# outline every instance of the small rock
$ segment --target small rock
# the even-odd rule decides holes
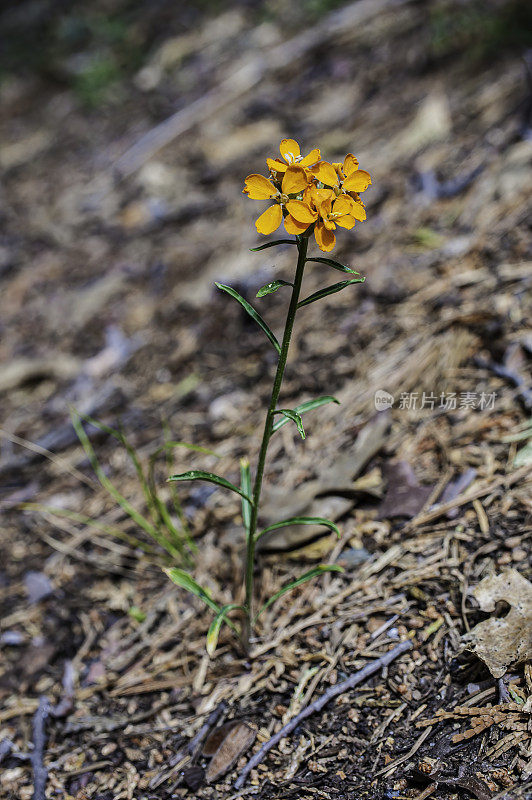
[[[0,643],[7,646],[17,646],[23,644],[25,640],[24,636],[21,632],[17,631],[5,631],[0,637]]]
[[[48,578],[44,573],[35,571],[30,571],[25,575],[24,580],[25,586],[29,601],[32,604],[36,603],[50,596],[54,590],[52,585]]]

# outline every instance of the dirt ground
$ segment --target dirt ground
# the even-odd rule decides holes
[[[532,383],[530,189],[532,145],[532,63],[526,47],[531,15],[526,3],[365,0],[347,6],[327,2],[212,4],[98,2],[70,7],[25,2],[0,12],[6,42],[0,74],[0,389],[2,404],[0,449],[0,796],[8,798],[273,798],[371,800],[532,798],[532,558]],[[342,530],[340,539],[313,528],[286,528],[263,540],[256,573],[256,599],[266,599],[284,582],[319,563],[336,562],[345,569],[304,585],[266,611],[247,655],[226,627],[213,659],[205,653],[205,634],[213,615],[200,601],[170,583],[160,568],[168,562],[99,483],[71,424],[69,406],[124,431],[143,463],[169,438],[211,449],[217,456],[176,448],[171,465],[158,456],[154,474],[159,493],[171,509],[170,472],[207,468],[238,482],[239,458],[255,460],[276,358],[263,334],[212,283],[229,283],[258,305],[274,331],[282,329],[287,302],[281,291],[255,302],[259,286],[294,273],[294,247],[249,252],[260,243],[253,222],[264,207],[241,194],[243,178],[262,169],[285,135],[331,159],[353,151],[374,181],[365,194],[368,220],[339,236],[335,257],[366,275],[366,281],[300,310],[282,398],[287,408],[324,393],[341,400],[305,416],[305,442],[286,424],[271,445],[261,521],[303,514],[332,518]],[[179,499],[197,550],[193,574],[221,604],[241,600],[242,538],[240,503],[208,484],[180,484]],[[303,721],[254,768],[240,791],[233,786],[248,759],[291,718],[329,689],[406,639],[413,645],[394,662]],[[90,424],[86,430],[105,474],[135,508],[146,509],[142,486],[123,445]],[[307,294],[339,278],[326,265],[312,264],[304,277]],[[375,392],[392,394],[391,408],[376,411]],[[475,625],[496,623],[481,644]],[[46,788],[38,788],[40,754],[47,772]],[[504,685],[497,681],[494,659],[503,664]]]

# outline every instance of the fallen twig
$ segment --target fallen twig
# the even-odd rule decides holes
[[[479,498],[490,494],[499,488],[504,485],[509,487],[517,482],[528,474],[532,472],[532,465],[526,465],[510,474],[504,475],[489,483],[486,483],[474,490],[455,499],[445,503],[440,503],[428,511],[414,518],[403,527],[403,532],[406,532],[446,514],[453,509],[459,507]]]
[[[227,707],[225,701],[222,701],[211,713],[205,722],[193,738],[189,743],[187,748],[190,755],[194,755],[196,751],[202,743],[212,727],[217,724],[220,717],[225,711]]]
[[[489,361],[477,356],[473,360],[476,366],[483,368],[492,372],[499,377],[514,385],[518,389],[517,393],[527,411],[532,410],[532,390],[527,385],[524,378],[518,372],[503,364],[500,364],[493,361]]]
[[[193,762],[196,754],[209,731],[218,721],[227,708],[225,701],[222,701],[211,713],[195,735],[188,744],[180,748],[169,761],[164,772],[159,773],[152,778],[149,785],[152,789],[157,787],[169,779],[175,771],[175,767],[187,760],[189,764]]]
[[[477,476],[477,470],[473,468],[469,468],[454,481],[450,482],[442,494],[440,501],[442,503],[453,501],[461,495],[468,487]],[[447,512],[447,518],[451,519],[456,517],[459,513],[458,508],[454,508]]]
[[[33,719],[33,743],[34,747],[31,758],[34,780],[34,789],[33,800],[45,800],[45,792],[48,772],[44,764],[44,750],[46,739],[45,724],[50,712],[50,705],[47,697],[41,697]]]
[[[344,681],[331,687],[319,698],[304,709],[281,728],[279,732],[262,745],[259,751],[249,760],[235,783],[235,789],[241,789],[248,775],[257,765],[261,763],[267,753],[282,739],[289,735],[302,721],[323,708],[329,701],[354,687],[365,680],[373,674],[389,664],[405,652],[412,648],[412,643],[409,639],[397,645],[387,653],[372,662]]]
[[[63,694],[59,703],[49,711],[54,717],[59,718],[65,717],[71,713],[73,707],[75,692],[74,682],[75,680],[75,670],[72,661],[69,660],[65,661],[63,679]]]
[[[5,738],[0,741],[0,763],[10,754],[14,747],[13,743],[9,738]]]

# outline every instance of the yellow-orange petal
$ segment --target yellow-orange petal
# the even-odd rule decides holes
[[[275,159],[267,158],[267,164],[271,171],[280,172],[284,173],[288,167],[287,163],[279,159]]]
[[[330,196],[326,196],[326,197],[320,200],[318,204],[318,211],[320,216],[325,219],[331,212],[332,206],[332,199]]]
[[[322,161],[311,169],[312,171],[319,181],[328,186],[336,186],[338,183],[338,177],[334,168],[329,162]]]
[[[314,185],[311,184],[305,193],[304,198],[308,205],[311,202],[318,206],[326,200],[330,200],[334,199],[334,193],[332,189],[319,189]]]
[[[357,158],[352,154],[350,153],[346,155],[343,164],[343,172],[346,177],[350,175],[353,172],[358,169],[359,163]]]
[[[364,170],[354,170],[345,180],[342,187],[347,191],[364,192],[371,183],[371,176]]]
[[[298,221],[293,217],[289,214],[284,218],[284,223],[287,233],[294,235],[299,235],[305,231],[309,227],[309,223],[303,223]]]
[[[296,158],[300,157],[300,148],[298,143],[293,139],[286,138],[282,140],[280,144],[280,151],[281,155],[285,160],[289,164],[293,164]]]
[[[333,204],[332,209],[335,214],[339,214],[343,215],[352,213],[352,209],[355,204],[353,199],[347,195],[343,194],[336,199]]]
[[[271,181],[262,175],[256,174],[251,174],[245,178],[245,187],[244,191],[250,199],[264,200],[273,197],[277,194],[277,190]]]
[[[336,224],[341,227],[348,229],[353,228],[356,222],[355,216],[348,214],[337,217],[335,220]]]
[[[353,207],[350,213],[356,220],[360,221],[364,221],[366,218],[366,213],[365,208],[362,203],[353,202]]]
[[[255,225],[258,232],[264,235],[268,235],[278,228],[282,220],[282,213],[281,206],[276,203],[268,208],[256,221]]]
[[[290,166],[285,173],[282,182],[282,192],[285,194],[297,194],[304,191],[308,184],[307,174],[304,168],[297,166]]]
[[[321,155],[320,149],[315,148],[305,157],[298,162],[302,166],[309,167],[315,164],[320,161]]]
[[[315,235],[316,241],[320,249],[325,252],[329,252],[335,247],[335,237],[334,233],[326,228],[318,222],[315,228]]]
[[[305,202],[297,200],[291,200],[286,204],[286,208],[290,215],[299,222],[309,224],[315,221],[318,215],[317,212],[311,210]]]

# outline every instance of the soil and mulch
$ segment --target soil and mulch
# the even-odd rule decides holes
[[[101,26],[109,11],[67,13],[50,2],[47,36],[57,35],[46,64],[20,70],[11,49],[1,89],[0,164],[3,171],[0,252],[1,531],[0,796],[8,798],[223,798],[514,799],[532,796],[531,340],[532,277],[529,220],[531,136],[530,61],[521,44],[527,11],[522,3],[363,2],[335,9],[318,4],[203,7],[176,14],[172,4],[113,4],[120,24]],[[258,305],[274,331],[282,327],[286,300],[281,291],[254,301],[258,288],[274,278],[290,279],[295,255],[290,245],[257,252],[254,220],[264,208],[241,195],[243,177],[259,170],[287,134],[332,158],[352,150],[372,176],[365,223],[338,237],[337,258],[364,274],[367,281],[300,310],[283,391],[286,408],[327,393],[341,401],[305,415],[306,441],[286,424],[271,443],[261,522],[305,514],[332,518],[342,537],[306,525],[265,535],[256,566],[256,597],[263,602],[288,580],[322,562],[343,567],[287,594],[261,616],[248,653],[225,627],[212,659],[205,651],[205,633],[212,617],[200,600],[169,583],[161,568],[170,562],[100,483],[70,421],[69,406],[125,433],[178,528],[185,523],[195,546],[193,575],[221,603],[241,600],[242,536],[239,502],[209,484],[179,485],[179,517],[166,478],[173,472],[206,468],[237,482],[240,457],[255,458],[276,355],[250,319],[212,286],[219,279]],[[104,474],[133,506],[146,512],[143,488],[126,448],[102,428],[86,423],[87,434]],[[327,265],[314,263],[305,278],[308,294],[339,278]],[[247,761],[293,720],[293,726],[239,782]],[[373,663],[376,669],[353,688],[341,684]],[[161,447],[167,441],[188,442],[213,452]],[[1,20],[11,33],[22,23],[12,10]],[[397,652],[388,666],[377,660]]]

